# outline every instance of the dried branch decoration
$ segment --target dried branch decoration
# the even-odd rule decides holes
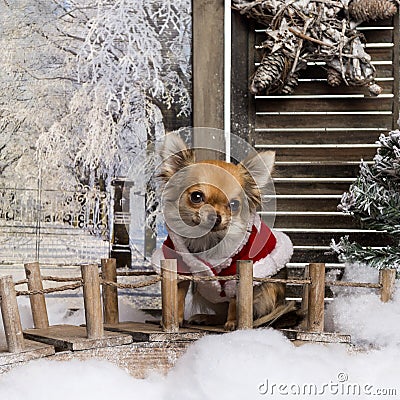
[[[372,19],[383,19],[393,16],[397,11],[398,0],[352,0],[349,5],[349,0],[253,0],[233,0],[233,8],[262,24],[268,26],[265,31],[267,38],[258,48],[263,50],[263,57],[259,67],[251,79],[250,90],[254,95],[265,91],[266,94],[276,93],[291,94],[297,85],[299,71],[306,68],[308,62],[325,62],[325,67],[327,71],[327,82],[332,86],[338,86],[343,82],[347,85],[368,87],[372,95],[379,95],[383,90],[375,81],[375,69],[371,62],[371,58],[364,48],[364,36],[355,29],[358,23]]]

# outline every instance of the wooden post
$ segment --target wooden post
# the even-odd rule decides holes
[[[397,270],[395,269],[383,269],[379,271],[379,281],[381,285],[380,293],[380,297],[382,302],[387,302],[391,300],[394,292]]]
[[[49,326],[48,316],[45,298],[44,294],[40,293],[29,295],[34,326],[37,329],[50,327]],[[24,265],[26,277],[28,280],[28,290],[39,291],[43,290],[43,286],[39,263],[35,262],[33,263],[28,263]]]
[[[165,332],[174,333],[179,332],[178,300],[177,281],[177,260],[175,259],[161,260],[161,271],[162,277],[161,284],[162,306],[162,327]]]
[[[309,289],[308,310],[307,327],[309,332],[324,332],[324,308],[325,286],[325,264],[321,263],[311,263],[309,266],[309,274],[311,281]]]
[[[117,287],[107,285],[103,284],[102,289],[103,306],[104,322],[106,324],[119,324],[118,294]],[[101,262],[102,279],[106,281],[117,283],[117,279],[116,258],[110,258],[108,259],[102,259]]]
[[[86,324],[87,336],[90,339],[99,339],[103,337],[104,333],[102,319],[102,312],[100,288],[100,281],[98,273],[98,266],[94,263],[89,265],[82,265],[81,270],[83,281],[83,292]]]
[[[300,329],[303,330],[307,330],[308,328],[308,319],[304,316],[308,315],[308,309],[309,295],[310,285],[308,284],[304,284],[302,288],[301,314],[305,317],[303,319],[300,325]],[[309,265],[306,265],[304,268],[303,278],[306,279],[310,279],[309,272]]]
[[[241,260],[237,262],[237,268],[239,279],[237,285],[237,323],[238,329],[253,329],[253,262],[250,260]]]
[[[13,281],[12,276],[0,277],[0,296],[1,310],[6,338],[9,353],[17,353],[24,350],[24,340],[18,307],[15,288]]]

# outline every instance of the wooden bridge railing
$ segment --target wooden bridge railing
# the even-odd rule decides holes
[[[30,263],[25,265],[26,280],[14,283],[11,276],[0,277],[0,303],[8,349],[10,353],[22,352],[24,348],[24,341],[17,301],[17,295],[28,295],[30,298],[34,327],[39,329],[49,327],[45,294],[65,290],[71,290],[83,287],[83,293],[86,323],[87,339],[97,339],[102,337],[104,333],[103,324],[119,324],[118,303],[118,288],[129,288],[133,289],[152,285],[161,281],[162,307],[162,328],[167,333],[179,333],[178,302],[177,286],[180,280],[198,281],[203,280],[237,280],[237,315],[238,329],[253,329],[253,281],[283,283],[303,286],[302,308],[306,315],[305,331],[316,333],[324,333],[324,308],[325,286],[365,287],[379,289],[381,301],[387,302],[391,299],[394,289],[396,274],[396,269],[386,269],[380,271],[379,283],[329,281],[325,280],[325,264],[313,263],[306,269],[308,275],[301,279],[253,278],[253,265],[251,261],[238,261],[238,275],[223,277],[207,277],[179,275],[177,271],[177,261],[173,259],[162,261],[160,276],[150,271],[135,271],[117,272],[115,259],[102,259],[100,277],[97,264],[83,265],[81,269],[81,277],[73,278],[49,277],[41,275],[39,263]],[[132,283],[117,283],[117,276],[154,276],[144,281]],[[43,280],[62,282],[69,282],[69,284],[53,288],[43,288]],[[16,291],[15,285],[28,284],[28,291]]]

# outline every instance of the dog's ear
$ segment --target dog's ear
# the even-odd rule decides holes
[[[275,160],[275,151],[266,151],[265,152],[257,153],[256,152],[252,153],[243,160],[241,164],[247,171],[251,176],[257,185],[260,190],[265,187],[271,179],[271,175],[273,168]]]
[[[186,145],[182,139],[177,135],[173,133],[168,133],[165,137],[163,145],[160,152],[162,160],[161,168],[159,176],[162,179],[166,182],[179,170],[195,162],[194,153],[193,149],[188,149]]]

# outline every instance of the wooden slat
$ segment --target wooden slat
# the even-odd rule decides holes
[[[355,129],[346,129],[340,130],[333,128],[326,128],[326,130],[317,127],[315,128],[306,128],[258,129],[254,132],[254,144],[259,148],[277,145],[287,145],[291,144],[296,145],[310,145],[358,144],[375,144],[381,133],[387,133],[387,129],[367,129],[363,128]]]
[[[349,189],[349,183],[327,182],[304,182],[300,184],[294,185],[293,182],[280,182],[275,184],[275,190],[276,194],[283,195],[311,194],[336,194],[340,195]]]
[[[231,56],[233,61],[231,67],[231,78],[234,83],[232,88],[231,105],[231,132],[238,136],[247,140],[249,132],[249,126],[254,126],[255,112],[254,114],[255,101],[254,96],[249,96],[248,83],[248,78],[253,74],[254,68],[254,62],[250,61],[250,57],[243,56],[248,54],[254,50],[254,42],[255,32],[251,25],[252,21],[239,13],[233,11],[232,16],[232,31],[236,33],[232,35]]]
[[[318,228],[326,228],[333,227],[343,229],[355,229],[360,228],[359,223],[351,217],[340,213],[336,215],[327,215],[323,214],[319,215],[311,215],[303,213],[305,214],[293,215],[277,215],[275,218],[275,222],[274,226],[277,228]]]
[[[350,241],[355,241],[359,243],[363,246],[374,245],[372,246],[383,247],[393,244],[393,239],[386,234],[381,232],[376,232],[365,230],[366,231],[352,232],[339,232],[329,231],[325,232],[311,231],[286,232],[295,246],[330,246],[331,240],[334,239],[337,243],[343,235],[348,234]],[[283,229],[284,233],[285,229]]]
[[[128,334],[137,342],[144,342],[187,341],[196,340],[202,337],[203,335],[197,331],[183,328],[180,328],[178,333],[163,331],[159,324],[158,325],[154,324],[133,322],[124,322],[117,324],[105,324],[105,330],[107,331],[120,332],[124,334]]]
[[[53,346],[43,344],[28,340],[24,340],[24,348],[21,352],[15,353],[11,353],[7,351],[7,349],[0,345],[0,374],[1,374],[3,366],[9,366],[13,364],[20,365],[24,363],[32,360],[50,356],[55,354],[55,350]]]
[[[319,199],[276,199],[276,205],[277,211],[282,211],[280,212],[289,211],[337,211],[337,207],[340,199],[327,199],[321,198]]]
[[[352,112],[373,111],[392,111],[392,98],[372,97],[367,97],[361,101],[355,101],[354,98],[327,99],[319,98],[305,100],[296,98],[287,99],[281,98],[283,100],[267,98],[258,100],[256,106],[256,112],[270,112],[274,111],[289,112],[295,112],[308,111],[312,110],[316,112],[321,111],[339,112],[342,111]]]
[[[337,178],[352,178],[357,176],[359,171],[359,164],[357,163],[352,165],[350,164],[327,164],[329,165],[322,164],[317,166],[311,167],[309,165],[295,164],[277,164],[274,169],[273,177],[279,178],[284,177],[291,177],[295,178],[299,177],[306,177]],[[304,134],[301,135],[304,137]]]
[[[346,127],[369,128],[373,127],[378,128],[391,129],[391,115],[382,114],[372,115],[365,114],[361,116],[359,115],[348,114],[342,115],[328,115],[318,114],[314,115],[310,114],[284,115],[262,115],[258,114],[256,117],[256,126],[259,128],[278,128],[283,129],[286,127],[292,126],[294,120],[296,121],[296,125],[303,128],[312,127],[326,127],[337,128]]]
[[[330,160],[343,161],[359,161],[362,159],[371,161],[376,153],[376,147],[368,147],[366,148],[311,148],[277,149],[276,154],[276,161],[303,161],[307,160],[320,161]],[[274,146],[268,146],[273,150]]]
[[[55,325],[47,328],[37,329],[29,329],[24,331],[24,337],[28,339],[33,340],[52,345],[59,350],[69,350],[74,351],[121,345],[128,344],[132,342],[131,336],[112,332],[104,332],[104,334],[101,338],[93,339],[87,339],[86,327],[67,325]]]
[[[203,127],[223,129],[223,95],[224,41],[224,26],[223,22],[224,14],[224,3],[220,0],[210,0],[206,2],[193,2],[193,115],[193,125],[196,127]],[[201,137],[195,139],[201,141]],[[206,47],[204,43],[210,44]]]
[[[338,259],[337,255],[328,250],[316,250],[310,249],[308,250],[295,250],[291,260],[291,262],[296,263],[317,263],[321,262],[328,263],[337,263]]]

